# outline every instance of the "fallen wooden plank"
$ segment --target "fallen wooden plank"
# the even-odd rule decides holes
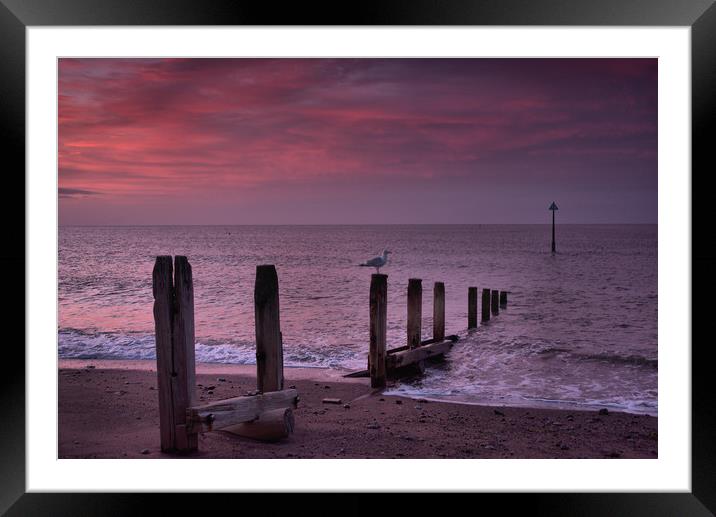
[[[371,376],[368,370],[362,370],[360,371],[352,372],[342,376],[345,378],[363,378]]]
[[[446,352],[450,350],[453,344],[453,340],[445,340],[440,342],[422,346],[415,348],[394,353],[387,356],[387,369],[393,369],[400,368]]]
[[[246,422],[234,425],[221,429],[222,432],[227,432],[244,437],[261,441],[274,442],[286,438],[294,431],[295,423],[292,408],[279,408],[261,414],[258,419],[250,422]]]
[[[389,349],[385,354],[390,355],[410,349],[408,346],[395,347],[397,348]],[[420,347],[427,345],[432,344],[437,342],[435,338],[432,338],[421,341]],[[448,340],[452,342],[457,342],[460,338],[456,335],[450,335],[439,341]]]
[[[187,426],[191,432],[206,432],[257,419],[260,415],[268,411],[289,407],[296,407],[298,394],[296,389],[288,389],[280,391],[269,392],[252,396],[238,397],[214,402],[206,405],[187,408]]]

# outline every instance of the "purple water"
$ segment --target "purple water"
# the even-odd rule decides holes
[[[432,333],[432,285],[436,280],[446,283],[446,332],[461,335],[444,365],[428,369],[424,377],[399,384],[392,392],[415,396],[484,404],[576,408],[608,407],[638,413],[657,414],[657,227],[653,225],[562,225],[557,228],[557,256],[549,254],[550,225],[423,225],[419,226],[289,226],[61,227],[59,233],[59,357],[66,358],[154,359],[151,275],[156,254],[187,255],[194,273],[197,361],[254,364],[253,284],[256,264],[275,263],[280,283],[281,322],[286,366],[365,369],[368,349],[368,289],[372,270],[356,265],[387,247],[393,252],[389,265],[381,271],[389,275],[388,347],[405,345],[407,278],[423,278],[423,334],[426,339]],[[508,307],[488,324],[467,333],[467,286],[510,291]]]

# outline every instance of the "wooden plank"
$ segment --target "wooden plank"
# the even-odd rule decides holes
[[[387,325],[387,275],[383,274],[372,274],[371,279],[369,300],[370,322],[370,335],[368,369],[370,373],[371,383],[371,388],[383,388],[386,384],[386,369],[385,365],[386,355]]]
[[[155,262],[152,279],[154,303],[153,310],[155,325],[155,342],[156,350],[160,432],[160,444],[162,452],[174,450],[175,446],[174,408],[172,392],[172,336],[173,302],[174,294],[172,276],[173,269],[171,256],[157,256]]]
[[[389,355],[409,349],[407,345],[398,347],[387,350],[387,354]],[[433,338],[429,338],[431,339],[421,340],[421,347],[425,345],[432,344],[438,341]],[[460,338],[456,335],[449,335],[444,338],[444,340],[449,340],[453,342],[457,342]]]
[[[227,432],[247,438],[269,442],[274,442],[286,438],[293,433],[295,426],[293,412],[291,408],[279,408],[261,414],[258,419],[250,422],[246,422],[227,427],[222,429],[223,432]]]
[[[507,304],[507,292],[505,291],[500,291],[500,308],[506,308]]]
[[[200,406],[192,407],[186,410],[186,423],[192,432],[208,432],[244,422],[254,421],[262,414],[268,411],[289,407],[296,407],[298,392],[294,389],[279,390],[256,395],[227,399]]]
[[[387,361],[387,365],[388,369],[393,369],[407,366],[444,353],[450,350],[453,344],[452,340],[444,340],[444,341],[402,351],[388,356]]]
[[[282,338],[280,328],[280,315],[278,281],[276,270],[273,265],[259,265],[256,270],[255,291],[254,290],[257,371],[257,388],[259,392],[282,391],[284,382],[283,375],[283,361]]]
[[[486,322],[490,320],[490,289],[482,289],[482,302],[481,321]]]
[[[185,417],[186,409],[194,405],[195,382],[195,341],[193,281],[191,266],[185,256],[175,256],[174,271],[174,282],[175,300],[173,326],[172,389],[174,409],[175,441],[175,448],[182,451],[189,451],[196,450],[198,446],[198,436],[194,433],[189,433],[185,426]]]
[[[477,327],[477,287],[468,287],[468,329],[475,328]]]
[[[492,290],[491,293],[491,311],[493,315],[498,315],[499,313],[499,291],[497,290]]]
[[[354,372],[353,372],[343,375],[344,378],[363,378],[370,377],[370,373],[369,370],[362,370]]]
[[[434,296],[433,307],[433,339],[437,341],[443,340],[445,336],[445,287],[443,282],[435,282],[433,292]]]
[[[419,347],[421,342],[422,304],[422,290],[421,279],[411,278],[408,285],[407,316],[407,345],[411,348]]]

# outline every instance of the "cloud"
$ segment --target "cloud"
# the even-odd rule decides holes
[[[99,195],[98,192],[88,190],[72,188],[65,188],[61,187],[57,189],[60,198],[69,198],[89,196]]]
[[[526,169],[553,171],[553,178],[563,178],[567,166],[574,181],[592,182],[595,176],[617,183],[631,174],[656,185],[657,101],[657,59],[61,59],[59,65],[59,182],[66,198],[88,196],[101,192],[107,200],[205,197],[248,198],[261,189],[290,188],[357,182],[379,186],[425,177],[449,184],[482,182],[486,186],[503,178],[515,185],[519,180],[529,189],[532,175]]]

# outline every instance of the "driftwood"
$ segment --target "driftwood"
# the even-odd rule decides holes
[[[386,365],[389,370],[391,370],[407,366],[444,353],[450,350],[453,344],[453,340],[446,340],[439,342],[430,344],[394,353],[387,356]]]
[[[188,408],[186,412],[187,428],[193,432],[208,432],[241,423],[256,420],[265,412],[277,409],[283,409],[287,407],[297,407],[297,392],[294,388],[272,392],[250,396],[231,398],[200,406]]]
[[[453,343],[458,341],[458,335],[448,335],[442,340],[437,340],[434,338],[432,338],[421,341],[420,347],[427,345],[435,343],[439,341],[448,340],[452,341]],[[390,355],[403,351],[410,349],[408,346],[402,346],[387,350],[387,354]]]
[[[271,410],[264,412],[255,420],[250,422],[246,422],[222,428],[221,431],[226,432],[240,436],[261,441],[274,442],[286,438],[293,433],[295,425],[293,412],[290,407]]]

